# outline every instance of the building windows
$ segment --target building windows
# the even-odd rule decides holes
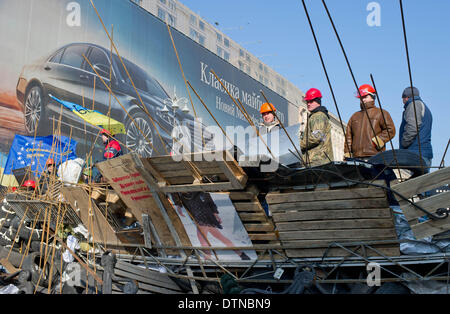
[[[224,43],[225,47],[229,47],[228,48],[230,47],[230,43],[228,39],[226,38],[224,38]]]
[[[159,2],[165,5],[167,4],[166,0],[159,0]]]
[[[250,75],[251,74],[251,70],[249,65],[247,65],[246,68],[246,72]]]
[[[250,56],[247,52],[246,54],[246,59],[249,63],[250,61]]]
[[[175,16],[171,15],[173,14],[168,13],[168,24],[173,27],[177,26],[176,25],[176,20]]]
[[[158,8],[158,16],[161,20],[165,21],[166,17],[166,12],[162,9],[159,7]]]
[[[199,20],[199,26],[200,30],[205,31],[205,23],[203,21]]]
[[[221,44],[222,40],[222,35],[216,32],[217,42],[220,42]]]
[[[217,46],[217,56],[218,54],[221,58],[223,54],[223,48],[222,48],[219,46]]]
[[[242,61],[238,61],[239,69],[242,71],[244,71],[244,65]]]
[[[204,46],[205,46],[206,39],[205,36],[204,36],[200,34],[199,35],[199,43]]]
[[[193,40],[198,41],[199,39],[199,33],[195,30],[192,28],[190,28],[190,36]]]
[[[224,59],[227,61],[231,60],[230,59],[230,53],[226,51],[224,51]]]
[[[176,3],[174,1],[170,0],[169,1],[169,5],[168,5],[170,10],[174,12],[176,11]]]
[[[259,70],[262,71],[263,71],[263,67],[262,63],[259,63]]]
[[[243,50],[244,49],[239,49],[239,56],[243,58],[244,58],[245,54]]]
[[[195,16],[191,14],[190,17],[190,24],[194,26],[197,26],[197,20],[196,16]]]

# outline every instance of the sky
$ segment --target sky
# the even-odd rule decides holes
[[[207,22],[217,27],[227,35],[299,88],[304,92],[313,87],[318,88],[323,94],[322,104],[337,116],[337,111],[315,44],[301,0],[270,1],[266,0],[229,0],[225,1],[179,0],[185,5],[198,14]],[[398,148],[398,133],[402,118],[403,106],[401,95],[405,87],[410,86],[410,81],[399,0],[394,0],[327,0],[326,4],[342,42],[358,86],[371,83],[370,74],[373,76],[382,107],[390,113],[398,132],[393,140],[394,148]],[[420,89],[420,95],[433,114],[432,142],[434,155],[432,166],[439,166],[450,136],[450,98],[443,92],[449,90],[450,59],[448,55],[450,48],[450,20],[448,16],[450,0],[403,0],[403,7],[413,85]],[[318,0],[305,0],[306,4],[320,47],[342,119],[346,123],[353,113],[359,110],[359,103],[355,96],[356,88],[338,41],[322,2]],[[445,157],[445,165],[450,165],[450,151]],[[378,21],[375,17],[376,12],[380,12]],[[373,2],[379,9],[374,10]]]

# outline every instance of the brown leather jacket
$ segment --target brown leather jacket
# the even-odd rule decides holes
[[[367,112],[373,127],[373,131],[368,122],[367,115],[363,109],[353,114],[348,123],[346,133],[346,139],[351,151],[351,157],[357,158],[360,157],[370,157],[386,150],[386,143],[395,136],[396,130],[392,119],[389,113],[385,109],[382,114],[381,108],[375,107],[374,102],[370,104],[366,104]],[[375,136],[377,136],[381,147],[375,147],[373,140]],[[348,155],[347,143],[344,143],[344,152]],[[383,118],[383,114],[386,121],[386,124]]]

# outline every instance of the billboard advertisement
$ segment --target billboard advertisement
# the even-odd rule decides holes
[[[286,100],[232,65],[171,27],[171,32],[178,55],[178,59],[166,24],[129,0],[77,0],[24,0],[18,1],[0,0],[0,70],[0,152],[7,155],[15,134],[30,136],[48,136],[56,133],[70,137],[77,142],[77,156],[82,158],[91,153],[94,161],[101,161],[104,148],[98,131],[106,125],[105,118],[115,125],[113,129],[125,152],[134,151],[145,157],[169,154],[173,142],[171,136],[173,128],[180,124],[193,128],[194,117],[199,117],[205,126],[216,125],[215,118],[224,128],[231,125],[248,127],[249,123],[228,94],[239,100],[255,122],[260,122],[259,108],[264,101],[261,90],[272,103],[276,104],[278,116],[284,123],[288,105]],[[212,114],[210,114],[192,90],[188,89],[180,68],[180,63],[186,78]],[[212,70],[217,74],[218,81]]]

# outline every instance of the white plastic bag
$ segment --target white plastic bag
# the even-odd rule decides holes
[[[84,166],[85,165],[85,161],[80,158],[76,158],[78,159],[69,160],[61,164],[58,168],[57,174],[60,180],[65,183],[70,183],[74,184],[78,183],[81,174]]]

